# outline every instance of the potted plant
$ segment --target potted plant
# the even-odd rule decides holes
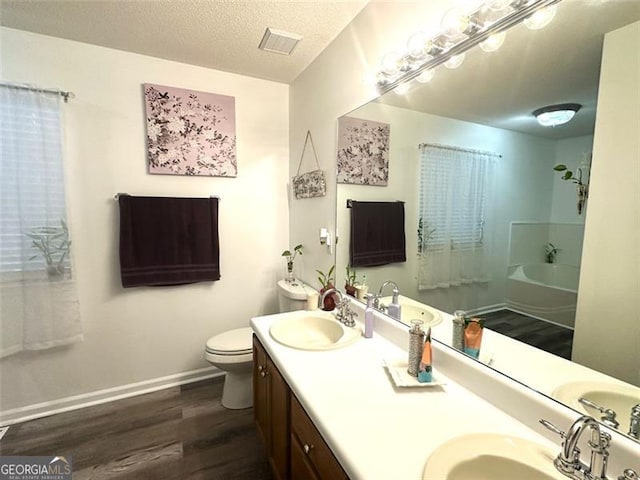
[[[24,234],[32,240],[31,247],[39,252],[28,259],[33,260],[41,256],[45,259],[47,276],[51,280],[61,279],[64,275],[66,268],[64,262],[70,252],[71,241],[69,239],[68,226],[64,220],[60,218],[60,226],[47,226],[35,227],[29,232]]]
[[[302,244],[298,244],[300,245],[294,246],[293,253],[288,249],[283,251],[281,255],[287,258],[287,279],[286,277],[287,282],[292,283],[294,282],[293,268],[294,264],[294,259],[298,254],[302,255]]]
[[[355,269],[351,269],[347,264],[346,269],[345,291],[349,295],[355,297],[356,295],[356,279],[357,275]]]
[[[588,167],[578,167],[577,172],[578,176],[576,178],[572,171],[568,169],[566,165],[562,164],[559,164],[554,167],[554,171],[563,172],[562,180],[569,181],[576,184],[576,186],[578,197],[577,209],[580,216],[581,214],[588,196],[588,180],[583,184],[583,169]]]
[[[335,265],[333,265],[326,274],[320,270],[315,270],[318,274],[318,280],[322,287],[320,291],[321,296],[327,291],[334,288],[334,279],[333,274],[335,269]],[[323,306],[323,310],[327,311],[331,311],[335,309],[336,303],[335,294],[329,294],[324,300]]]

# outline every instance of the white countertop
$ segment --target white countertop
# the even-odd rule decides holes
[[[421,388],[396,388],[382,364],[383,359],[406,359],[406,351],[377,333],[372,339],[361,339],[352,345],[341,349],[320,352],[296,350],[279,344],[270,337],[269,328],[274,321],[289,315],[300,315],[301,311],[251,319],[251,326],[349,476],[353,480],[422,479],[426,459],[439,445],[454,437],[470,433],[485,432],[504,433],[532,440],[549,447],[555,452],[560,452],[560,441],[552,442],[465,388],[451,380],[446,371],[455,360],[448,359],[444,370],[439,369],[438,356],[447,354],[441,350],[447,348],[434,344],[434,372],[448,383],[444,387]],[[390,321],[376,317],[376,328],[383,332],[382,323]]]

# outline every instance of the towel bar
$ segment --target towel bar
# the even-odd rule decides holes
[[[129,196],[129,194],[128,193],[124,193],[120,192],[114,195],[114,199],[116,199],[116,200],[121,196]],[[213,196],[209,196],[209,198],[215,198],[219,200],[221,200],[222,199],[218,196],[211,195]]]

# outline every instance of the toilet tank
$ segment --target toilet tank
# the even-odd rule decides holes
[[[278,281],[277,285],[279,312],[281,313],[298,310],[311,310],[317,308],[318,298],[318,291],[298,280],[293,283],[289,283],[284,279]]]

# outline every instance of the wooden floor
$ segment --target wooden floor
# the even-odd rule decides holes
[[[485,327],[507,336],[518,340],[556,355],[570,360],[571,356],[573,337],[573,330],[507,310],[501,310],[501,311],[484,314],[481,317],[486,319]]]
[[[222,378],[209,380],[56,415],[11,426],[0,442],[0,455],[71,455],[73,460],[73,480],[94,479],[143,480],[148,479],[171,480],[175,479],[224,480],[271,480],[266,454],[253,422],[253,409],[227,410],[221,406]]]

